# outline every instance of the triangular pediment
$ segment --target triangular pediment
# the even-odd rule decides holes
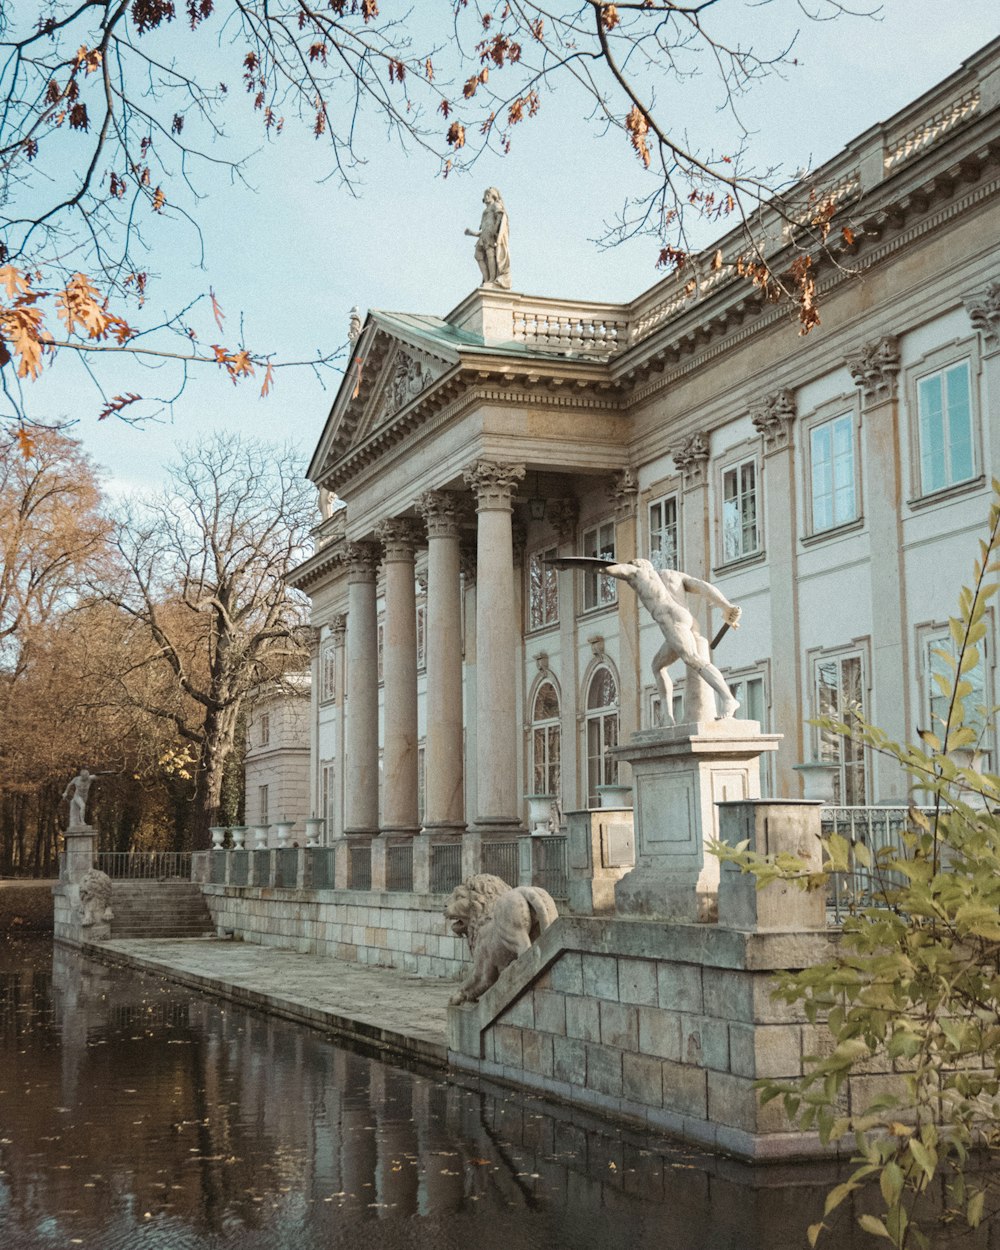
[[[413,330],[405,323],[400,327],[391,315],[371,313],[353,348],[352,357],[333,403],[327,423],[308,472],[310,479],[317,481],[328,466],[353,450],[419,402],[422,396],[446,373],[459,363],[459,353],[452,344],[435,341],[434,334],[423,334],[419,325]]]

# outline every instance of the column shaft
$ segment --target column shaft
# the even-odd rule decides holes
[[[413,834],[418,830],[416,616],[414,566],[415,525],[404,518],[386,521],[380,528],[379,536],[384,548],[385,604],[386,609],[383,664],[384,684],[384,731],[382,828],[384,833]]]
[[[345,765],[345,833],[373,836],[378,833],[378,692],[376,591],[375,578],[378,550],[375,544],[365,542],[348,544],[348,607],[347,656],[349,683],[346,722]]]

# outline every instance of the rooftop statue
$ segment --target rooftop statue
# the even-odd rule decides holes
[[[664,642],[653,658],[653,670],[660,699],[659,724],[674,725],[672,710],[673,684],[669,674],[669,666],[681,659],[688,668],[689,690],[694,684],[692,678],[701,679],[720,697],[721,709],[718,719],[730,719],[740,706],[721,673],[711,661],[708,642],[700,633],[698,622],[686,605],[686,594],[691,593],[699,595],[722,610],[725,624],[715,641],[729,628],[738,628],[742,609],[730,603],[720,590],[706,581],[674,569],[657,570],[649,560],[639,558],[623,563],[608,562],[596,557],[564,557],[546,562],[557,567],[591,567],[630,585],[663,633]],[[688,707],[687,720],[694,720]]]
[[[479,231],[465,229],[465,234],[476,239],[475,256],[482,275],[482,285],[511,289],[509,246],[509,227],[507,214],[499,189],[492,187],[486,190],[483,197],[484,208]]]

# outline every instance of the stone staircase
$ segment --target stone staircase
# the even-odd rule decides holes
[[[115,880],[113,884],[111,904],[114,916],[111,926],[111,938],[180,938],[214,936],[215,930],[207,904],[199,886],[189,881]]]

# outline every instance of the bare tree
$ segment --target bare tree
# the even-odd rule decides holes
[[[169,489],[156,500],[133,504],[118,531],[117,545],[127,574],[109,597],[146,630],[150,647],[141,665],[155,675],[138,686],[147,711],[172,723],[181,739],[192,744],[196,755],[192,828],[195,847],[208,846],[208,828],[218,817],[226,762],[233,750],[240,711],[249,691],[263,681],[278,680],[305,665],[306,600],[285,585],[284,577],[304,556],[315,514],[315,494],[293,452],[250,440],[217,436],[183,449],[182,460],[171,468]]]
[[[23,379],[38,376],[47,353],[130,351],[215,365],[237,381],[263,369],[266,392],[277,362],[243,344],[213,344],[193,329],[188,309],[177,311],[157,328],[180,335],[179,346],[125,315],[129,300],[141,308],[149,283],[147,229],[156,218],[186,224],[197,234],[201,180],[207,167],[221,165],[240,178],[245,156],[225,136],[234,98],[244,94],[269,140],[293,122],[305,123],[329,153],[329,173],[350,184],[364,151],[369,115],[386,122],[392,140],[426,151],[442,172],[470,165],[484,149],[507,151],[518,126],[543,111],[546,92],[565,82],[579,89],[580,112],[630,145],[649,176],[649,191],[623,212],[610,237],[650,231],[658,240],[660,264],[682,266],[690,251],[688,223],[692,215],[743,222],[747,248],[732,269],[773,296],[787,295],[800,306],[803,332],[815,322],[810,256],[816,248],[831,255],[831,219],[837,206],[818,189],[780,195],[776,171],[755,169],[740,115],[740,100],[762,77],[791,65],[797,20],[835,17],[845,10],[841,0],[773,0],[789,20],[784,43],[766,52],[738,38],[731,15],[756,5],[678,0],[571,0],[559,9],[525,0],[443,0],[403,10],[391,1],[325,0],[186,0],[183,16],[173,0],[46,0],[36,22],[26,6],[0,14],[0,221],[7,241],[0,253],[0,353]],[[687,136],[692,104],[708,95],[728,118],[727,140],[716,150]],[[801,264],[772,264],[775,246],[758,211],[764,203],[795,226]],[[126,416],[140,397],[131,393],[109,398],[102,415]]]

